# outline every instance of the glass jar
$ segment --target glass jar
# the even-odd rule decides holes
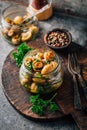
[[[12,45],[17,45],[23,42],[26,42],[32,39],[33,36],[37,35],[36,34],[35,32],[35,35],[32,34],[34,34],[32,30],[30,29],[32,25],[36,25],[33,27],[37,27],[35,29],[37,28],[38,31],[38,21],[36,17],[33,17],[25,21],[24,21],[27,17],[28,16],[27,11],[27,7],[19,4],[14,4],[16,5],[11,5],[6,8],[2,11],[1,24],[1,32],[4,39],[9,43],[14,44]],[[30,37],[25,38],[28,34]]]
[[[52,16],[53,11],[52,4],[52,0],[29,0],[29,5],[27,9],[28,13],[32,16],[36,16],[38,19],[39,20],[46,20]]]
[[[62,85],[63,81],[63,73],[60,59],[58,55],[53,51],[50,50],[46,51],[43,50],[39,51],[41,50],[37,51],[39,50],[34,50],[26,54],[26,56],[24,58],[23,63],[20,69],[19,73],[19,77],[21,85],[28,89],[29,92],[34,93],[45,94],[50,93],[55,91]],[[37,66],[36,68],[34,67]],[[27,62],[27,66],[26,64]]]
[[[38,10],[42,8],[51,2],[50,0],[29,0],[29,2],[33,8],[37,9]]]

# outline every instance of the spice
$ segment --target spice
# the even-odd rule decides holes
[[[69,39],[67,33],[65,32],[58,31],[54,31],[50,33],[49,34],[47,38],[47,43],[55,47],[61,47],[67,45],[69,43]]]

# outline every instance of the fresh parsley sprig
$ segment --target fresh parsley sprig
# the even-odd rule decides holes
[[[20,67],[23,61],[23,59],[25,55],[27,52],[32,50],[33,49],[25,44],[27,43],[22,43],[17,49],[17,51],[13,52],[13,57],[15,61],[17,66]]]
[[[57,94],[56,92],[51,99],[47,100],[43,100],[40,96],[39,94],[35,95],[30,97],[30,101],[32,104],[32,111],[40,116],[44,115],[45,114],[45,110],[48,106],[50,112],[56,111],[60,108],[58,106],[53,100]]]

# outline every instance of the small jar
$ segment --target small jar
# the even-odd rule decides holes
[[[36,16],[38,20],[41,20],[39,21],[44,20],[45,20],[49,19],[52,15],[53,13],[52,0],[29,0],[29,5],[27,9],[28,13],[32,16]]]
[[[32,30],[33,29],[37,30],[37,32],[39,28],[38,27],[38,21],[36,17],[32,17],[30,20],[29,18],[27,22],[26,20],[23,24],[24,18],[25,20],[28,16],[27,11],[27,7],[19,4],[14,4],[16,5],[11,5],[6,8],[2,11],[1,24],[1,32],[4,39],[9,43],[14,44],[12,45],[17,45],[23,42],[26,42],[32,39],[36,34],[32,33],[35,31],[32,31]],[[32,28],[31,30],[31,27],[32,26],[35,26],[33,27]],[[27,37],[28,36],[30,37]]]
[[[29,0],[29,2],[33,8],[37,9],[38,10],[42,8],[48,4],[49,2],[49,0]]]
[[[62,85],[63,81],[63,73],[60,59],[58,55],[53,51],[49,50],[51,51],[42,51],[42,50],[38,52],[38,50],[34,50],[26,54],[26,56],[24,58],[23,63],[20,69],[19,73],[19,77],[21,85],[28,89],[29,92],[34,93],[45,94],[50,93],[55,91]],[[27,66],[26,64],[27,62]]]

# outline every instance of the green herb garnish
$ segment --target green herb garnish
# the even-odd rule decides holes
[[[20,67],[23,61],[23,59],[25,55],[27,52],[32,50],[33,49],[25,44],[27,43],[23,43],[17,48],[17,52],[13,52],[13,56],[17,66]]]
[[[49,64],[50,64],[50,61],[47,61],[44,63]]]
[[[35,77],[40,78],[42,77],[41,73],[37,73],[35,76]]]
[[[58,110],[58,105],[55,104],[55,102],[51,102],[50,107],[51,108],[49,108],[51,112]]]
[[[36,59],[36,62],[40,62],[40,60],[38,59]]]
[[[43,100],[38,93],[38,95],[35,95],[30,97],[30,101],[32,104],[32,111],[37,114],[41,116],[45,114],[45,111],[48,106],[49,110],[49,111],[54,112],[52,111],[57,111],[58,110],[58,106],[53,100],[57,94],[56,92],[51,99],[47,100]]]
[[[27,67],[28,70],[32,70],[32,62],[30,62]]]

